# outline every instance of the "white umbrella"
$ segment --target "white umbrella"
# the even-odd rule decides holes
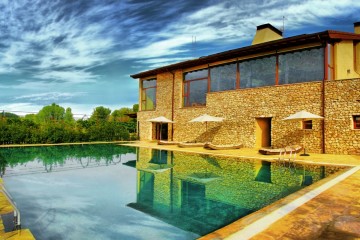
[[[283,119],[284,120],[288,120],[293,121],[291,120],[303,121],[317,119],[323,119],[323,117],[315,114],[313,114],[304,110],[302,110]],[[306,154],[305,151],[305,130],[304,128],[303,135],[303,141],[304,153],[300,155],[303,156],[309,156],[309,154]]]
[[[166,118],[167,117],[162,116],[155,118],[146,120],[149,122],[161,123],[160,124],[160,133],[159,140],[161,140],[161,133],[162,127],[162,123],[175,123],[171,120]]]
[[[303,120],[301,121],[316,119],[323,119],[323,117],[315,114],[313,114],[304,110],[302,110],[283,119],[284,120]]]
[[[206,127],[206,133],[207,131],[207,123],[210,122],[221,122],[225,119],[224,118],[211,116],[207,114],[204,114],[200,116],[189,121],[192,122],[199,122],[204,123],[205,121]]]
[[[173,121],[169,119],[165,118],[167,117],[162,116],[155,118],[146,120],[149,122],[165,123],[173,123]]]

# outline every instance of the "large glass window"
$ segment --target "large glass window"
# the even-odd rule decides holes
[[[283,84],[298,83],[303,82],[318,81],[323,80],[324,76],[324,49],[322,48],[313,49],[293,52],[279,55],[279,84]]]
[[[141,102],[141,110],[154,110],[156,106],[156,79],[148,79],[150,80],[146,80],[142,81],[142,85]]]
[[[206,95],[208,88],[208,69],[204,69],[200,70],[191,72],[188,72],[184,74],[184,86],[183,97],[184,103],[183,101],[184,106],[201,106],[206,104]]]
[[[236,88],[236,82],[237,68],[237,64],[235,63],[231,63],[233,64],[228,64],[220,66],[217,66],[210,69],[211,88],[210,91],[212,92],[237,89]]]
[[[268,57],[250,60],[244,61],[240,63],[240,88],[249,88],[275,85],[276,73],[276,56],[272,56]]]

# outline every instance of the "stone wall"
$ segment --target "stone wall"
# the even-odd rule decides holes
[[[286,121],[282,119],[300,110],[305,110],[314,114],[322,115],[322,82],[313,82],[274,86],[209,93],[208,92],[205,107],[182,107],[182,86],[183,72],[179,69],[175,74],[174,87],[172,73],[163,73],[157,75],[157,105],[155,111],[142,111],[138,113],[140,140],[152,140],[152,124],[145,120],[163,115],[172,120],[172,107],[174,108],[173,119],[175,123],[169,125],[169,137],[174,126],[173,141],[196,141],[201,142],[210,141],[216,144],[233,144],[241,143],[245,147],[256,148],[256,118],[271,118],[271,145],[276,148],[294,144],[303,145],[303,139],[305,134],[307,152],[322,153],[322,120],[313,120],[313,130],[302,130],[300,121]],[[325,100],[325,135],[326,139],[325,148],[326,153],[343,153],[347,154],[360,153],[360,130],[352,130],[352,115],[360,113],[360,79],[336,80],[326,82],[325,87],[326,91]],[[210,122],[206,124],[188,122],[192,119],[205,113],[215,116],[226,118],[222,123]],[[172,105],[172,88],[175,88],[174,100]]]
[[[326,139],[325,148],[327,153],[360,154],[360,130],[354,130],[352,118],[353,115],[360,115],[360,79],[350,79],[348,80],[339,80],[327,82],[325,90],[326,91],[325,106],[325,135]]]

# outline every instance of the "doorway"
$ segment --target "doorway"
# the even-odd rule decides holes
[[[154,126],[155,131],[155,135],[153,135],[153,139],[156,140],[168,140],[168,123],[152,123],[156,126]]]
[[[255,133],[256,137],[255,142],[256,140],[255,145],[257,148],[264,147],[270,147],[271,145],[271,119],[273,118],[256,118],[256,128]]]

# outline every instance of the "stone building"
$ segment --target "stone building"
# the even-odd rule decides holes
[[[324,153],[360,154],[360,21],[354,24],[354,33],[329,30],[321,32],[284,38],[281,31],[269,24],[258,26],[252,45],[170,65],[135,74],[130,76],[139,80],[139,98],[138,127],[140,140],[168,139],[174,141],[210,141],[216,144],[229,144],[242,143],[244,147],[257,148],[266,146],[281,147],[292,144],[302,144],[304,135],[306,139],[306,147],[309,152]],[[295,121],[284,121],[283,118],[302,110],[325,117],[323,120]],[[212,122],[207,123],[207,132],[204,124],[188,122],[204,113],[218,117],[223,117],[224,121],[220,123]],[[175,122],[167,124],[151,123],[146,120],[164,115]]]

